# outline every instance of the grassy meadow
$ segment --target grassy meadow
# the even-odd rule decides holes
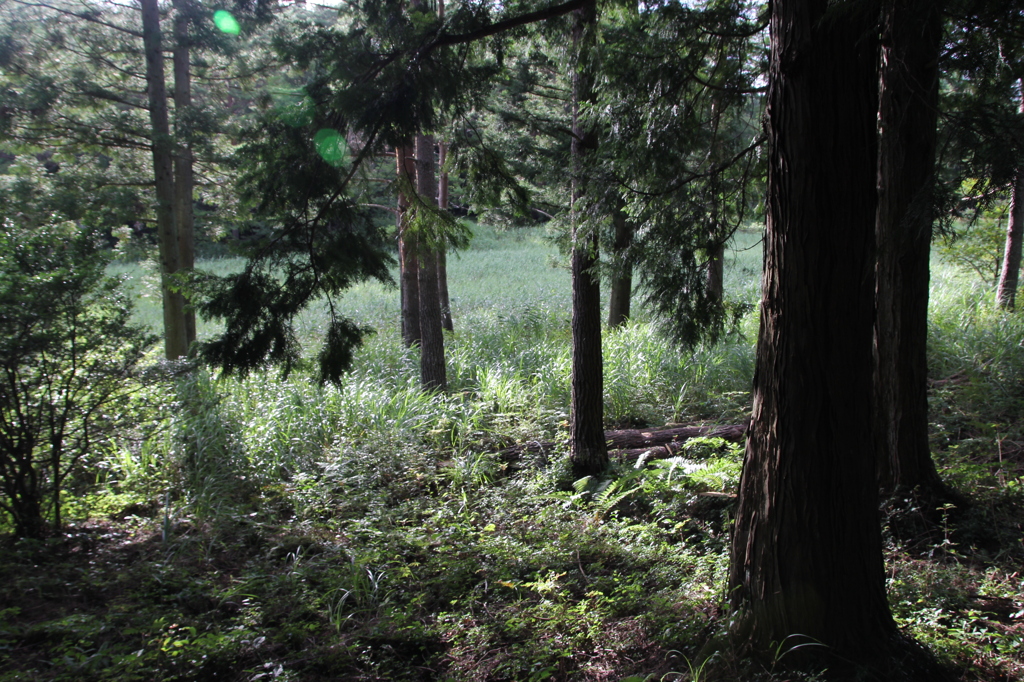
[[[301,370],[284,379],[272,370],[235,380],[200,369],[139,391],[134,428],[96,454],[65,496],[72,523],[63,539],[11,544],[0,557],[0,680],[646,680],[825,679],[813,672],[781,676],[784,642],[775,661],[739,661],[715,646],[722,631],[731,511],[743,453],[720,438],[695,439],[678,458],[617,459],[608,480],[575,486],[565,465],[569,369],[569,276],[564,260],[537,229],[502,232],[480,226],[469,250],[448,260],[455,333],[446,338],[450,392],[440,397],[419,392],[417,357],[400,342],[398,289],[367,282],[346,293],[341,307],[358,322],[377,328],[342,387],[319,387]],[[970,276],[938,263],[934,269],[930,336],[933,451],[945,479],[972,501],[931,518],[906,499],[882,505],[890,602],[900,625],[970,681],[1024,680],[1024,319],[993,309],[993,291]],[[641,309],[628,325],[604,337],[606,427],[679,423],[736,424],[749,414],[757,313],[719,345],[683,352],[670,346]],[[760,266],[759,232],[738,233],[727,261],[727,289],[735,299],[756,303]],[[113,265],[138,295],[140,322],[159,328],[159,301],[153,264]],[[300,319],[300,337],[314,344],[323,325],[323,310],[310,310]],[[199,264],[216,272],[240,267],[240,261],[225,258]],[[216,330],[204,321],[200,338]]]

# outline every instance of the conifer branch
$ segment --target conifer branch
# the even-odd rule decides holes
[[[104,26],[123,33],[139,38],[143,37],[142,32],[137,31],[101,20],[99,11],[80,12],[76,12],[49,4],[44,2],[27,2],[24,0],[14,0],[19,4],[26,7],[35,7],[48,9],[65,15],[72,16],[93,23]]]
[[[567,2],[531,12],[486,26],[476,30],[460,34],[448,34],[442,33],[433,41],[422,48],[419,52],[424,55],[428,54],[437,48],[471,42],[515,28],[564,15],[581,8],[595,0],[570,0]]]

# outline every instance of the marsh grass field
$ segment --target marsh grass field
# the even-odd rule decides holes
[[[347,315],[376,329],[341,388],[317,386],[301,368],[285,379],[272,369],[240,379],[218,377],[202,367],[139,391],[135,426],[94,456],[64,495],[72,522],[64,538],[10,545],[0,560],[0,680],[672,680],[795,679],[775,674],[789,646],[780,642],[776,661],[739,660],[715,645],[727,623],[723,615],[731,513],[742,457],[741,447],[713,437],[693,440],[677,458],[617,459],[608,479],[586,487],[571,480],[565,461],[569,374],[569,276],[562,259],[540,230],[502,232],[479,226],[469,251],[448,259],[455,332],[446,338],[450,392],[442,396],[419,391],[417,358],[399,341],[397,289],[373,283],[358,284],[341,301]],[[934,268],[930,336],[933,451],[945,480],[972,501],[931,519],[909,499],[881,501],[890,602],[900,625],[970,681],[1024,680],[1024,320],[995,309],[987,286],[939,262]],[[721,344],[685,351],[672,347],[641,308],[629,324],[604,336],[606,427],[740,423],[749,414],[757,319],[751,312]],[[760,267],[759,231],[739,232],[727,259],[727,291],[736,300],[756,304]],[[128,276],[139,300],[138,320],[156,329],[160,320],[154,269],[145,263],[122,263],[111,271]],[[316,343],[324,312],[313,308],[299,320],[302,342]],[[199,265],[217,272],[242,266],[239,260],[221,258]],[[201,339],[216,329],[203,322]]]

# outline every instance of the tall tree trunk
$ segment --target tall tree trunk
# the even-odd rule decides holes
[[[601,473],[608,467],[608,453],[603,431],[603,359],[602,355],[600,281],[596,269],[598,258],[597,232],[581,227],[582,213],[580,205],[587,192],[586,156],[593,154],[597,143],[595,131],[583,126],[579,111],[581,103],[592,101],[594,93],[594,45],[596,41],[596,3],[589,2],[573,12],[572,39],[575,63],[572,78],[573,94],[571,158],[573,167],[571,197],[572,203],[572,247],[571,256],[572,310],[571,314],[572,352],[570,426],[570,457],[574,474],[579,477]]]
[[[180,269],[179,241],[175,225],[173,206],[174,199],[173,148],[169,125],[159,14],[157,0],[140,0],[146,63],[146,74],[152,135],[152,147],[157,205],[156,209],[162,282],[165,352],[167,359],[176,359],[185,355],[188,347],[184,314],[184,301],[182,296],[171,291],[169,278]]]
[[[1011,311],[1015,309],[1015,299],[1021,265],[1022,243],[1022,234],[1024,234],[1024,173],[1018,173],[1014,180],[1011,199],[1010,212],[1006,237],[1002,267],[997,292],[997,302],[999,307]]]
[[[883,43],[879,88],[879,135],[876,288],[874,403],[874,424],[879,484],[884,492],[921,486],[935,493],[942,485],[932,459],[928,439],[927,366],[927,321],[929,286],[929,261],[933,216],[933,197],[938,99],[938,63],[943,31],[940,3],[929,0],[885,0],[883,16]]]
[[[724,243],[717,243],[710,248],[708,252],[708,264],[707,281],[708,299],[713,303],[720,306],[723,302],[724,298],[724,267],[725,247]]]
[[[1000,307],[1012,311],[1015,307],[1015,300],[1021,263],[1022,243],[1022,233],[1024,233],[1024,172],[1018,172],[1015,177],[1012,190],[1011,205],[1005,244],[1004,255],[997,293],[997,302]],[[1020,111],[1024,115],[1024,80],[1018,80],[1018,86],[1020,90]]]
[[[440,299],[439,294],[436,237],[431,235],[419,235],[419,290],[421,345],[421,382],[424,389],[446,391],[446,373]],[[427,135],[417,135],[415,140],[416,164],[416,184],[420,203],[435,202],[437,190],[434,157],[434,142],[432,137]]]
[[[891,643],[897,632],[886,599],[873,450],[863,430],[871,423],[874,238],[876,193],[877,13],[869,2],[832,3],[825,0],[775,0],[771,6],[771,55],[767,112],[770,149],[765,271],[751,418],[733,539],[729,582],[736,634],[761,654],[780,643],[788,647],[816,642],[838,660],[867,661]],[[804,646],[793,658],[817,648]]]
[[[612,217],[614,230],[613,250],[611,259],[613,268],[613,272],[610,283],[610,294],[608,324],[609,328],[616,328],[623,325],[630,317],[632,278],[632,263],[629,258],[628,251],[632,243],[634,228],[624,209],[624,203],[620,200]]]
[[[193,271],[195,258],[193,197],[194,181],[190,115],[192,106],[190,64],[190,48],[188,32],[189,18],[186,0],[174,0],[173,4],[175,9],[173,63],[174,78],[175,130],[179,140],[175,153],[175,191],[174,212],[179,248],[179,268],[184,271]],[[185,324],[186,342],[190,345],[196,341],[196,315],[185,299]]]
[[[438,247],[437,255],[438,275],[438,282],[443,328],[448,331],[454,331],[453,320],[451,311],[447,277],[446,245],[442,242]],[[438,142],[440,171],[438,177],[438,208],[447,212],[449,204],[449,179],[448,174],[444,167],[446,162],[447,152],[446,142]],[[439,5],[439,12],[443,17],[443,1]]]
[[[399,247],[402,333],[405,346],[410,347],[420,344],[419,266],[416,237],[407,231],[409,218],[408,210],[410,201],[405,191],[414,191],[415,168],[412,148],[407,146],[396,147],[397,173],[401,187],[398,196],[398,239]]]
[[[710,210],[712,230],[711,234],[712,244],[708,251],[707,290],[709,301],[716,306],[721,306],[724,300],[724,267],[725,243],[720,241],[722,213],[721,208],[722,198],[718,178],[714,177],[710,179],[712,190]],[[721,120],[722,106],[719,94],[717,94],[712,96],[712,138],[709,153],[709,160],[713,166],[720,161],[721,147],[719,132]]]

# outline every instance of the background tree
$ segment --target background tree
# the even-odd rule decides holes
[[[603,375],[600,286],[598,267],[598,234],[585,223],[584,214],[588,198],[588,170],[596,151],[597,139],[596,130],[582,115],[582,109],[594,102],[594,83],[598,67],[597,42],[597,11],[595,2],[589,2],[572,14],[572,131],[571,154],[572,163],[571,212],[572,350],[570,421],[570,458],[575,476],[580,477],[601,473],[608,467],[608,452],[604,434]]]
[[[409,210],[410,203],[409,194],[413,191],[416,175],[414,151],[412,147],[402,145],[395,148],[397,164],[398,190],[397,236],[399,252],[400,272],[401,321],[403,340],[407,348],[420,344],[421,334],[420,321],[419,272],[416,239],[409,226],[413,214]]]
[[[231,371],[246,371],[274,361],[287,369],[301,358],[292,326],[296,314],[320,296],[337,297],[356,277],[388,278],[382,231],[354,199],[352,180],[363,163],[388,148],[405,145],[414,134],[441,129],[446,121],[458,120],[470,111],[496,67],[488,59],[476,59],[480,41],[527,24],[570,12],[580,0],[533,12],[527,12],[496,21],[474,4],[446,13],[443,23],[432,12],[406,12],[405,2],[357,2],[342,8],[341,20],[331,25],[309,25],[301,35],[283,36],[273,44],[278,53],[307,79],[304,89],[310,107],[301,125],[288,126],[271,115],[264,116],[248,130],[240,155],[247,168],[240,179],[243,198],[252,204],[253,217],[273,226],[268,238],[250,248],[248,265],[242,273],[221,279],[209,278],[201,285],[208,300],[199,307],[209,315],[226,318],[226,332],[203,347],[204,358]],[[321,379],[337,381],[365,331],[337,315],[320,354]],[[417,206],[417,230],[431,229],[436,239],[457,240],[465,236],[456,222],[435,207],[429,211],[424,203]],[[360,139],[352,156],[340,153],[336,164],[319,158],[314,139],[323,131]],[[287,262],[287,276],[277,279],[269,273]],[[285,167],[296,170],[282,176],[278,169]]]
[[[178,239],[179,267],[186,272],[192,271],[195,265],[194,190],[194,171],[192,138],[193,114],[191,72],[191,38],[188,27],[195,22],[189,10],[194,10],[186,0],[174,0],[173,37],[173,69],[175,116],[175,134],[177,142],[174,152],[174,207],[175,229]],[[190,345],[196,341],[196,321],[195,312],[185,300],[184,320],[186,345]]]
[[[731,313],[738,313],[720,295],[720,251],[737,228],[757,211],[763,170],[759,165],[761,92],[755,81],[763,71],[763,56],[755,44],[765,25],[741,3],[723,2],[688,7],[670,3],[637,13],[622,11],[604,30],[606,49],[615,55],[605,66],[600,108],[606,119],[602,144],[606,211],[614,216],[617,202],[625,201],[625,213],[637,229],[628,253],[644,303],[661,318],[670,337],[686,346],[717,338],[726,328]]]
[[[879,138],[876,281],[874,428],[877,441],[879,482],[884,491],[922,487],[935,495],[942,486],[931,456],[928,437],[927,350],[929,259],[934,212],[935,162],[937,135],[939,60],[943,34],[942,3],[889,0],[883,4],[879,107]]]
[[[1012,181],[1011,194],[1003,257],[997,289],[997,304],[1008,310],[1014,310],[1021,264],[1022,242],[1024,238],[1024,173],[1019,168]],[[1017,79],[1020,102],[1020,113],[1024,116],[1024,79]]]
[[[609,299],[608,328],[615,328],[623,325],[630,317],[632,289],[632,278],[633,264],[629,254],[635,230],[635,226],[626,213],[623,202],[616,209],[612,216],[614,235],[611,247],[611,270]]]
[[[219,57],[233,48],[213,26],[212,13],[197,3],[175,3],[173,40],[164,40],[159,7],[147,1],[136,8],[81,2],[32,3],[12,2],[3,7],[3,19],[14,40],[16,69],[6,73],[8,106],[7,132],[23,152],[46,150],[62,159],[54,168],[76,176],[63,193],[65,203],[78,203],[81,207],[61,209],[68,218],[97,220],[114,235],[125,236],[125,225],[141,235],[156,214],[164,280],[166,350],[169,358],[183,355],[194,336],[194,319],[184,310],[184,300],[173,288],[170,275],[181,266],[188,270],[192,259],[194,164],[196,148],[202,151],[202,182],[209,206],[222,201],[216,169],[224,159],[212,141],[218,134],[217,117],[209,111],[224,87],[224,60]],[[49,95],[26,110],[20,103],[24,90],[42,88]],[[174,63],[173,95],[168,95],[164,64],[170,51]],[[199,101],[193,99],[192,57],[199,65]],[[42,31],[59,50],[47,50],[38,38]],[[27,20],[37,24],[23,29]]]
[[[422,230],[417,242],[418,260],[419,297],[421,382],[425,389],[445,391],[447,386],[444,347],[443,325],[438,268],[439,240],[428,232]],[[434,141],[432,136],[420,134],[415,137],[417,198],[418,206],[425,208],[436,203],[437,192],[436,171],[434,160]],[[430,215],[429,210],[417,212],[422,216]],[[427,222],[420,220],[421,225]]]
[[[168,360],[187,355],[188,345],[183,296],[175,288],[171,278],[182,268],[178,224],[175,218],[175,187],[173,143],[170,132],[164,68],[163,44],[157,0],[140,0],[146,67],[146,76],[150,122],[152,134],[151,145],[155,182],[157,226],[162,284],[165,353]]]
[[[1019,82],[1024,70],[1024,55],[1021,50],[1023,31],[1020,3],[983,0],[964,2],[949,0],[944,4],[948,35],[942,54],[940,110],[940,149],[942,153],[938,203],[942,207],[943,229],[948,241],[955,241],[965,234],[965,256],[955,255],[956,259],[977,265],[971,250],[971,231],[977,231],[975,224],[995,207],[1020,205],[1013,199],[1024,152],[1024,140]],[[1020,263],[1013,264],[1017,250],[1018,221],[1011,210],[1003,240],[1002,257],[995,273],[997,285],[996,299],[1001,307],[1012,307]]]

